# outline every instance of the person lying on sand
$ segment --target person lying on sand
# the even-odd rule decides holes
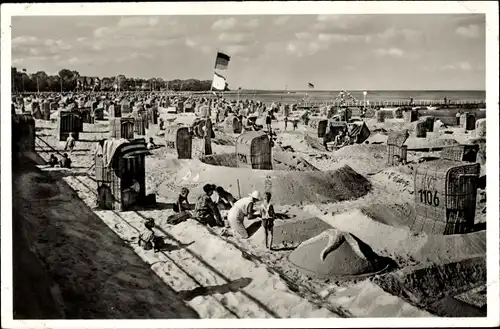
[[[217,204],[219,210],[230,210],[231,208],[237,200],[233,195],[225,190],[222,186],[218,186],[216,189],[219,198]]]
[[[265,245],[267,249],[271,250],[272,246],[273,234],[274,221],[275,217],[274,207],[271,201],[271,193],[266,191],[265,196],[265,200],[263,205],[261,206],[260,210],[262,225],[264,229],[265,235]]]
[[[228,222],[233,232],[245,239],[249,238],[249,235],[243,223],[245,217],[252,219],[256,217],[254,213],[254,204],[261,199],[259,191],[254,191],[247,197],[242,198],[235,203],[228,213]]]
[[[180,194],[178,195],[177,202],[173,205],[173,210],[178,213],[183,211],[190,210],[191,206],[188,200],[189,191],[190,190],[184,187],[181,190]]]
[[[218,208],[214,202],[211,197],[213,193],[216,189],[216,186],[212,184],[207,184],[203,186],[204,194],[200,195],[195,205],[194,218],[201,223],[212,227],[217,226],[224,227],[224,222]]]

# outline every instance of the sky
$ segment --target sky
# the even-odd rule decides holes
[[[481,14],[394,14],[353,15],[341,14],[337,15],[313,15],[209,16],[23,16],[12,17],[12,65],[20,69],[25,67],[29,73],[41,70],[53,75],[63,68],[78,71],[81,76],[112,76],[123,74],[128,77],[161,78],[168,80],[193,78],[207,80],[212,79],[217,49],[231,56],[228,70],[219,73],[226,77],[230,88],[259,89],[275,90],[280,89],[305,90],[309,81],[319,90],[485,90],[485,16]]]

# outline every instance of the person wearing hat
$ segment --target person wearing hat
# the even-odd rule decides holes
[[[216,186],[212,184],[207,184],[203,186],[204,194],[200,195],[195,205],[194,218],[201,223],[212,227],[217,226],[224,227],[224,222],[217,206],[211,197],[216,189]]]
[[[256,217],[254,213],[254,206],[261,198],[259,191],[253,191],[249,196],[242,198],[236,202],[234,204],[231,208],[228,213],[228,221],[229,225],[234,232],[246,240],[249,236],[249,235],[243,223],[245,217],[252,219]]]

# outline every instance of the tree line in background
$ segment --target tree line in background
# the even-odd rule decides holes
[[[118,75],[114,77],[86,77],[80,76],[79,72],[66,69],[59,70],[58,75],[49,75],[42,71],[34,73],[27,73],[25,69],[20,70],[11,66],[12,88],[12,93],[27,92],[58,92],[87,91],[148,91],[153,90],[158,91],[162,90],[181,91],[209,91],[211,87],[212,81],[192,79],[182,80],[178,79],[167,81],[160,78],[140,79],[142,78],[128,78],[124,75]]]

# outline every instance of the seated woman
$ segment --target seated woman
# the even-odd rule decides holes
[[[217,226],[224,227],[224,222],[220,214],[220,212],[217,206],[211,198],[212,194],[216,190],[216,186],[211,184],[207,184],[203,186],[204,194],[200,195],[195,206],[194,217],[197,220],[201,223],[212,227]]]
[[[134,179],[132,179],[132,180],[129,187],[124,189],[122,193],[123,199],[123,203],[129,207],[134,205],[138,203],[139,199],[140,191],[140,184]],[[125,182],[124,186],[128,185]]]
[[[231,209],[231,208],[237,200],[238,199],[234,198],[232,194],[226,191],[223,187],[219,186],[216,189],[217,195],[218,193],[219,199],[217,205],[220,211],[221,210],[227,210]]]
[[[189,191],[186,187],[182,188],[180,193],[178,196],[177,201],[173,206],[173,210],[178,213],[183,211],[190,210],[191,206],[188,200]]]

